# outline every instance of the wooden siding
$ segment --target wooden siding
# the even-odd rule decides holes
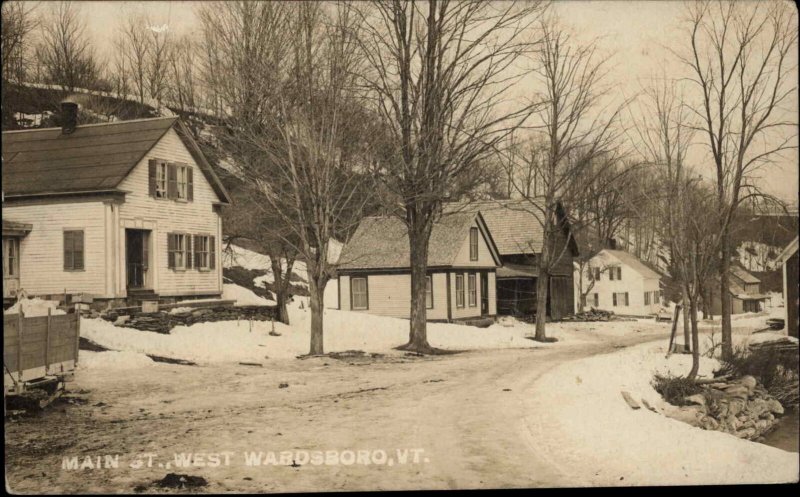
[[[610,280],[608,268],[602,272],[599,281],[595,282],[587,297],[586,310],[594,306],[592,300],[592,294],[597,293],[599,301],[596,308],[613,312],[617,314],[640,315],[648,315],[657,313],[661,306],[658,302],[652,302],[648,305],[644,305],[644,292],[660,291],[659,280],[654,278],[645,278],[631,267],[621,263],[615,258],[601,254],[592,259],[592,263],[601,265],[622,266],[622,279]],[[574,302],[574,307],[577,313],[580,303],[580,292],[577,279],[582,277],[584,290],[590,283],[585,274],[579,276],[577,266],[574,277],[575,281]],[[613,305],[613,294],[628,292],[629,306]]]
[[[471,271],[461,270],[456,271],[451,271],[451,284],[450,288],[451,292],[451,300],[452,312],[451,316],[453,320],[481,316],[480,299],[481,301],[481,276],[480,272],[476,272],[476,281],[477,305],[471,308],[469,304],[469,291],[468,276]],[[464,308],[457,307],[456,290],[456,275],[463,274],[464,282]],[[491,296],[490,298],[490,310],[491,308]]]
[[[117,249],[120,255],[117,265],[118,277],[116,283],[117,292],[121,295],[125,294],[126,279],[125,274],[125,228],[150,229],[151,233],[148,284],[158,295],[165,296],[220,294],[222,289],[221,238],[221,217],[213,210],[213,204],[220,200],[175,131],[171,128],[156,145],[137,165],[121,184],[119,188],[130,192],[120,207]],[[167,235],[172,232],[216,236],[216,269],[204,272],[193,268],[182,271],[169,269],[167,262]],[[148,162],[151,158],[185,163],[193,167],[194,197],[191,203],[150,197],[148,187]]]
[[[113,297],[106,286],[107,266],[106,262],[107,250],[105,242],[106,222],[106,208],[102,202],[77,201],[54,204],[3,205],[3,215],[17,222],[32,224],[32,231],[20,240],[20,286],[29,296],[68,293],[89,293],[98,297]],[[63,232],[66,229],[84,230],[84,270],[65,271],[63,265]]]
[[[368,286],[369,308],[365,310],[354,310],[357,312],[401,318],[410,318],[410,274],[371,274],[362,276],[368,278]],[[432,320],[447,320],[447,306],[446,273],[433,273],[432,276],[434,305],[432,309],[427,309],[427,319]],[[352,311],[350,288],[350,276],[342,274],[340,294],[342,302],[341,310]],[[351,277],[363,277],[355,275]]]
[[[3,354],[6,373],[11,372],[14,380],[28,381],[45,376],[53,366],[70,361],[74,364],[77,360],[78,354],[79,318],[77,314],[29,317],[21,318],[19,314],[4,315],[4,341]]]

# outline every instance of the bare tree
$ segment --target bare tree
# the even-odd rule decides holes
[[[720,213],[720,293],[722,304],[722,349],[724,358],[732,355],[730,283],[729,276],[731,261],[731,224],[740,206],[753,197],[766,198],[753,181],[753,175],[757,170],[780,156],[781,152],[795,148],[797,122],[793,112],[783,108],[796,93],[795,79],[796,67],[791,56],[797,51],[797,20],[791,6],[782,2],[754,3],[750,2],[704,1],[689,4],[687,26],[688,55],[677,53],[678,58],[688,67],[697,97],[690,105],[698,117],[698,129],[704,137],[714,165],[717,209]]]
[[[93,89],[99,75],[98,61],[90,40],[86,31],[86,25],[80,14],[80,8],[70,2],[59,2],[51,5],[50,10],[43,20],[41,38],[36,50],[36,55],[43,69],[46,82],[60,86],[66,92],[72,92],[79,88]]]
[[[545,326],[550,274],[556,265],[563,264],[571,242],[568,238],[558,236],[564,231],[562,225],[564,214],[558,215],[563,205],[580,205],[588,203],[590,195],[603,195],[615,180],[615,175],[604,174],[617,162],[617,143],[620,136],[616,123],[623,105],[604,114],[606,59],[599,61],[593,44],[582,46],[574,42],[568,32],[553,19],[541,20],[542,44],[535,57],[537,63],[534,74],[543,88],[542,105],[535,115],[536,134],[544,145],[540,160],[535,165],[538,187],[537,195],[522,195],[527,201],[527,210],[541,223],[543,236],[541,253],[537,257],[538,270],[536,326],[535,339],[546,340]],[[516,192],[523,193],[523,188],[515,185]],[[591,190],[586,185],[595,185]]]
[[[129,85],[135,93],[140,104],[144,105],[148,90],[147,83],[148,36],[145,30],[148,22],[145,16],[141,14],[133,14],[124,17],[116,38],[114,42],[116,51],[116,63],[121,75],[124,75],[125,81],[124,87],[127,91]]]
[[[11,128],[16,126],[14,115],[16,104],[12,99],[8,98],[9,81],[24,81],[29,57],[29,47],[30,33],[36,28],[37,20],[34,14],[34,8],[26,3],[18,1],[10,1],[2,3],[2,83],[1,87],[2,95],[2,119],[3,129]]]
[[[408,231],[411,272],[411,305],[409,342],[399,348],[425,353],[433,352],[427,340],[425,293],[429,240],[433,226],[441,214],[443,202],[455,200],[473,185],[464,180],[471,168],[492,153],[495,147],[530,115],[532,105],[506,102],[524,57],[535,44],[534,22],[544,6],[541,2],[501,3],[473,1],[453,2],[434,0],[424,2],[392,0],[361,7],[362,53],[370,68],[363,80],[388,132],[386,157],[376,165],[376,173],[392,196],[387,200],[391,211],[405,222]]]

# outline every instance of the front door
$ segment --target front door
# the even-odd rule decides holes
[[[488,276],[487,272],[480,273],[481,297],[481,315],[487,315],[489,312],[489,297]]]
[[[147,283],[147,277],[149,253],[149,231],[145,230],[126,229],[126,259],[127,287],[133,289],[145,288]]]

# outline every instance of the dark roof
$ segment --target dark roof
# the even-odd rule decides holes
[[[605,249],[604,251],[610,254],[635,271],[645,278],[658,279],[661,277],[659,273],[650,268],[634,255],[622,250],[617,250]]]
[[[409,246],[407,227],[399,218],[391,216],[364,217],[350,240],[343,248],[339,260],[339,269],[406,269],[410,267]],[[465,212],[445,215],[433,226],[429,246],[428,267],[452,266],[473,222],[477,219],[498,265],[499,261],[493,241],[480,214]]]
[[[542,253],[543,233],[540,210],[544,208],[541,201],[534,199],[512,199],[504,200],[474,201],[467,203],[455,203],[447,206],[448,211],[480,212],[484,218],[501,255]],[[563,207],[558,207],[557,214],[561,219],[565,234],[570,231],[569,224],[565,217]],[[574,256],[578,254],[578,249],[574,237],[571,237],[570,246]]]
[[[65,135],[60,128],[50,128],[2,132],[2,179],[4,192],[8,196],[13,196],[60,193],[109,191],[115,188],[173,126],[222,202],[229,202],[229,196],[178,117],[167,117],[78,126],[73,133]]]

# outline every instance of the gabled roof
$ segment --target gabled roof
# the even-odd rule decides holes
[[[499,200],[477,201],[466,203],[454,203],[446,206],[446,211],[465,212],[480,212],[483,216],[501,255],[542,253],[543,231],[542,224],[536,213],[538,208],[531,203],[541,206],[541,202],[534,199],[528,200],[515,200]],[[556,211],[566,235],[570,231],[569,223],[565,217],[563,208],[559,207]],[[574,237],[570,237],[570,247],[573,255],[578,255],[578,249]]]
[[[657,272],[653,270],[632,254],[628,252],[620,250],[605,249],[600,253],[604,252],[609,254],[621,262],[635,271],[643,277],[649,279],[658,279],[661,277]]]
[[[406,269],[410,267],[409,246],[407,227],[399,218],[392,216],[380,216],[378,217],[367,217],[362,220],[349,242],[343,247],[339,260],[339,269]],[[444,215],[434,226],[431,233],[428,255],[428,267],[447,267],[453,265],[463,242],[469,234],[469,229],[476,220],[497,266],[501,265],[497,248],[480,213],[463,212]]]
[[[4,194],[9,197],[62,193],[107,191],[115,189],[131,171],[169,130],[174,128],[222,202],[230,203],[230,197],[186,128],[177,117],[144,119],[78,126],[73,133],[65,135],[60,128],[49,128],[2,132],[2,178]]]
[[[742,281],[746,284],[755,284],[760,283],[760,279],[759,279],[747,271],[739,265],[731,265],[730,269],[730,273],[737,278]]]
[[[786,262],[792,255],[798,251],[798,237],[795,237],[784,249],[777,257],[777,261],[782,264]]]

